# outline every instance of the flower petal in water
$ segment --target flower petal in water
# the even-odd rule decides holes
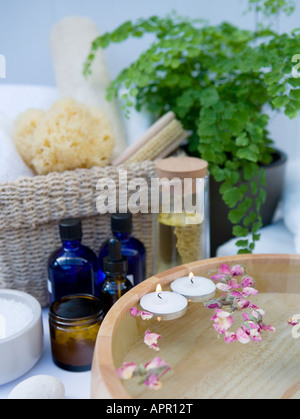
[[[132,378],[133,374],[136,370],[137,368],[137,364],[133,363],[129,363],[125,362],[121,367],[117,369],[117,373],[120,379],[126,380]]]
[[[156,374],[151,374],[151,375],[147,377],[147,378],[144,382],[144,383],[149,389],[154,390],[158,390],[162,387],[162,383],[159,380]]]
[[[149,346],[150,349],[155,349],[153,350],[159,351],[160,349],[158,346],[157,342],[161,337],[162,336],[155,333],[152,333],[148,330],[146,330],[144,338],[144,343]]]

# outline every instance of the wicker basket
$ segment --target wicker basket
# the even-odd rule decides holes
[[[38,299],[43,307],[48,306],[47,276],[47,263],[49,255],[61,244],[58,227],[59,220],[66,217],[78,217],[82,219],[83,235],[83,243],[93,249],[97,254],[103,241],[111,235],[110,226],[110,214],[100,215],[97,211],[96,205],[97,193],[96,186],[99,179],[109,177],[114,179],[118,188],[119,172],[120,168],[127,169],[128,181],[134,178],[144,178],[149,182],[151,177],[155,176],[155,167],[153,162],[146,162],[125,166],[74,170],[61,173],[52,173],[46,176],[38,176],[31,178],[22,178],[17,181],[0,185],[0,287],[17,289],[29,293]],[[133,234],[144,243],[147,253],[147,277],[152,275],[152,215],[139,213],[133,217],[134,230]]]

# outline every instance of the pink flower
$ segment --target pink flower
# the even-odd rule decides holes
[[[251,329],[250,334],[251,337],[253,341],[259,342],[262,341],[262,337],[259,330],[257,329]]]
[[[222,282],[226,283],[229,278],[229,276],[225,274],[219,273],[212,275],[211,278],[213,280]]]
[[[155,349],[153,350],[159,351],[160,349],[157,344],[158,339],[162,338],[161,337],[160,335],[153,333],[152,333],[148,330],[146,330],[144,338],[144,343],[149,346],[150,349]]]
[[[252,340],[258,342],[262,340],[261,332],[264,330],[274,331],[275,330],[272,326],[268,326],[261,324],[265,313],[264,311],[249,301],[248,297],[257,295],[258,291],[255,287],[255,280],[250,276],[246,274],[246,270],[244,266],[238,264],[230,267],[228,264],[223,263],[212,278],[218,282],[216,286],[223,293],[220,298],[207,302],[206,307],[214,310],[214,314],[211,319],[214,329],[219,333],[225,335],[225,342],[228,343],[238,340],[239,342],[244,344],[248,343]],[[233,320],[232,313],[237,310],[245,310],[251,308],[250,313],[242,313],[243,322],[236,333],[227,330],[233,325]],[[223,305],[229,306],[226,312],[221,309]],[[292,318],[287,324],[294,324]],[[239,281],[234,277],[241,277]]]
[[[259,321],[261,321],[261,320],[265,314],[265,312],[261,309],[258,308],[253,310],[252,309],[251,314],[252,316]]]
[[[144,383],[149,389],[154,390],[158,390],[162,387],[162,383],[159,380],[156,374],[151,374],[145,381]]]
[[[232,289],[236,289],[240,288],[240,284],[234,279],[231,279],[228,284],[223,283],[219,283],[215,286],[222,291],[226,292]]]
[[[236,265],[232,266],[231,270],[231,274],[234,276],[240,276],[244,274],[245,270],[243,266],[241,265]]]
[[[226,343],[230,343],[237,340],[237,335],[234,333],[229,332],[225,332],[225,341]]]
[[[249,313],[243,313],[242,316],[245,321],[251,320],[250,319],[250,318],[248,314]]]
[[[242,310],[248,308],[250,304],[251,303],[247,300],[243,299],[239,299],[239,301],[238,299],[236,303],[238,308],[238,309]]]
[[[229,275],[231,275],[231,270],[227,264],[223,264],[222,263],[221,268],[218,269],[218,272],[221,273]]]
[[[230,279],[231,271],[228,265],[227,264],[223,264],[222,263],[221,268],[218,269],[218,273],[211,276],[212,279],[216,281],[220,281],[226,283]]]
[[[239,328],[236,333],[237,339],[240,343],[245,344],[246,344],[250,342],[250,338],[248,334],[241,328]]]
[[[252,321],[248,321],[247,323],[247,326],[246,326],[246,325],[243,325],[244,328],[245,326],[249,330],[260,330],[260,326],[254,322]],[[246,331],[248,330],[244,329]]]
[[[244,288],[243,289],[242,294],[246,297],[247,297],[251,295],[257,295],[258,293],[259,292],[255,289],[251,287],[246,287]]]
[[[213,326],[218,333],[223,334],[233,325],[233,317],[227,312],[223,310],[217,309],[216,308],[214,316],[210,320],[214,322]]]
[[[228,284],[223,283],[219,283],[215,286],[220,290],[226,292],[230,290],[231,290],[231,286]]]
[[[132,378],[133,374],[136,370],[137,368],[137,364],[133,363],[126,363],[125,361],[121,367],[117,369],[117,373],[120,378],[126,380]]]
[[[254,279],[249,276],[245,276],[244,278],[243,276],[243,280],[242,278],[241,284],[243,288],[247,287],[251,287],[255,285],[255,283]]]
[[[135,307],[130,309],[130,313],[132,317],[136,317],[141,316],[142,320],[150,320],[153,316],[153,314],[145,311],[140,311]]]
[[[232,291],[231,293],[230,291],[230,296],[232,296],[236,297],[240,299],[244,299],[244,295],[241,293],[237,291]]]
[[[252,321],[247,321],[247,323],[242,325],[242,328],[246,334],[251,337],[253,341],[259,342],[263,339],[262,338],[260,333],[261,329],[259,325]]]
[[[155,357],[153,360],[145,364],[145,369],[148,371],[152,369],[159,368],[165,366],[167,367],[169,365],[159,357]]]
[[[132,308],[130,310],[131,317],[132,316],[134,317],[139,316],[140,312],[136,307]]]
[[[147,371],[149,371],[157,369],[161,369],[162,371],[160,375],[161,376],[171,369],[171,367],[164,361],[159,357],[155,357],[153,360],[145,364],[145,366],[144,366]]]
[[[140,314],[140,315],[143,321],[144,320],[150,320],[153,316],[153,314],[145,311],[141,311]]]
[[[241,285],[234,279],[233,279],[229,281],[229,286],[230,284],[231,289],[237,289],[241,288]]]
[[[206,304],[206,308],[211,309],[218,309],[222,307],[222,304],[220,302],[216,301],[215,302],[211,302]]]
[[[273,332],[277,331],[276,330],[275,327],[274,327],[270,325],[265,325],[261,323],[258,325],[260,326],[262,330]]]
[[[235,265],[230,268],[227,264],[223,264],[222,263],[221,268],[218,269],[218,274],[237,276],[243,275],[245,271],[244,267],[241,265]]]

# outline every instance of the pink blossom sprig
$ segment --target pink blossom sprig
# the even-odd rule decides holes
[[[235,265],[230,268],[227,264],[223,264],[211,277],[217,284],[217,288],[224,293],[220,297],[212,300],[205,304],[207,308],[214,310],[214,314],[211,319],[214,328],[219,334],[224,335],[226,344],[236,341],[246,344],[252,341],[259,342],[262,340],[262,331],[270,331],[274,332],[275,328],[264,323],[263,319],[265,312],[261,309],[249,301],[249,297],[259,294],[255,286],[255,281],[251,276],[247,275],[245,267],[241,265]],[[243,311],[248,310],[242,313],[242,321],[240,326],[235,333],[229,330],[234,323],[233,313],[237,311]]]
[[[168,372],[171,368],[168,364],[159,357],[155,357],[152,361],[149,362],[144,365],[142,364],[138,365],[132,362],[128,363],[128,362],[123,363],[121,367],[117,369],[117,373],[120,378],[124,380],[127,380],[137,376],[141,376],[140,384],[144,383],[149,389],[154,390],[158,390],[163,386],[160,380],[162,376]]]

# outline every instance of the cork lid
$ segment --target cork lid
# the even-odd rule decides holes
[[[165,177],[171,180],[176,177],[181,179],[188,178],[193,178],[193,179],[206,177],[208,165],[207,161],[194,157],[189,157],[181,156],[179,157],[171,157],[157,161],[156,164],[157,175],[161,178]]]

